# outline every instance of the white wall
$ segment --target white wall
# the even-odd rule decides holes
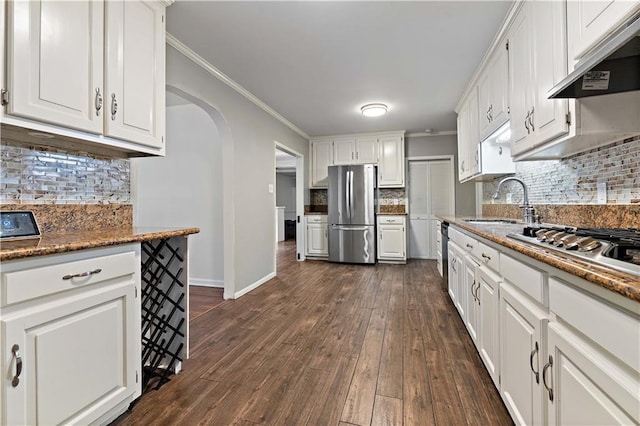
[[[476,204],[475,183],[469,183],[460,184],[457,172],[457,135],[442,135],[440,136],[410,137],[406,137],[406,157],[446,155],[454,155],[455,182],[456,198],[455,203],[456,215],[476,216]]]
[[[189,94],[218,110],[227,129],[223,129],[217,124],[222,137],[223,177],[223,215],[225,238],[225,297],[236,297],[275,274],[275,202],[274,193],[268,193],[268,184],[274,185],[274,140],[304,155],[305,159],[305,170],[308,170],[308,141],[287,127],[171,47],[167,45],[167,85]]]
[[[212,118],[201,108],[188,102],[182,105],[166,107],[166,158],[134,158],[136,173],[136,224],[140,226],[185,227],[199,226],[201,233],[189,236],[189,275],[192,284],[222,286],[224,277],[223,223],[222,216],[222,149],[220,135]]]
[[[295,220],[296,216],[296,189],[295,185],[296,181],[296,177],[279,173],[276,173],[276,206],[285,206],[285,220]]]

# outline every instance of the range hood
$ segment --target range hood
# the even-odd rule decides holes
[[[574,71],[552,88],[548,93],[550,98],[577,98],[640,90],[640,13],[627,22],[625,26],[614,34],[579,61]]]

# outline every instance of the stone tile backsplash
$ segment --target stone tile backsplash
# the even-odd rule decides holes
[[[398,201],[398,205],[405,205],[405,188],[380,188],[378,194],[379,194],[378,203],[380,205],[394,205],[396,200]],[[310,206],[327,205],[327,189],[310,189]]]
[[[130,204],[130,165],[128,160],[105,158],[82,152],[70,152],[54,148],[31,146],[3,139],[0,148],[0,183],[1,189],[0,204]]]
[[[516,163],[516,175],[526,183],[529,191],[529,199],[532,204],[597,204],[597,182],[607,182],[607,204],[627,204],[640,202],[640,137],[635,137],[560,160],[521,162]],[[522,203],[522,186],[515,182],[509,182],[504,185],[497,200],[493,200],[492,196],[500,179],[483,183],[483,203]],[[507,199],[507,193],[512,193],[512,202]]]

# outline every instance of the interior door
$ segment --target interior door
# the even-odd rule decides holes
[[[434,231],[437,219],[434,215],[454,215],[454,184],[453,167],[450,158],[440,160],[410,161],[409,166],[409,258],[435,259],[438,251],[437,242],[437,236]]]

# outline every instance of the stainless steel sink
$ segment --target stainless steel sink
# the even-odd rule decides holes
[[[464,219],[462,220],[469,223],[482,224],[514,224],[523,223],[521,222],[516,220],[502,219],[488,219],[476,218],[470,219],[472,218],[468,219]]]

